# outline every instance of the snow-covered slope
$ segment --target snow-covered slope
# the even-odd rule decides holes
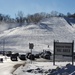
[[[2,32],[6,30],[14,28],[19,26],[19,24],[17,23],[13,23],[9,22],[11,23],[5,22],[0,22],[0,32]]]
[[[29,43],[34,43],[34,47],[33,51],[38,51],[36,52],[43,51],[43,49],[46,49],[53,50],[53,41],[56,40],[63,41],[64,43],[64,41],[68,42],[72,42],[72,40],[75,40],[75,30],[73,26],[69,25],[67,21],[63,18],[59,17],[60,18],[56,17],[51,17],[53,18],[50,18],[42,20],[40,24],[36,25],[32,24],[34,25],[29,25],[21,27],[17,27],[6,31],[0,35],[0,47],[1,45],[0,50],[4,49],[3,48],[2,45],[3,37],[5,40],[5,50],[20,51],[21,51],[25,52],[30,51],[29,48]],[[49,44],[49,48],[47,48],[48,46]]]

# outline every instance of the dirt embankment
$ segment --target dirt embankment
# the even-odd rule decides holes
[[[21,66],[25,66],[26,64],[26,62],[23,63],[14,65],[13,67],[14,69],[11,73],[13,74],[15,70],[16,70]]]

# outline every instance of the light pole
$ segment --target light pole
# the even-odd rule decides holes
[[[3,55],[5,55],[5,39],[3,39]]]

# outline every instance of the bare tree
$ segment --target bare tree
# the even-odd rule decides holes
[[[56,11],[52,11],[51,14],[52,17],[55,16],[53,17],[58,16],[58,12]]]

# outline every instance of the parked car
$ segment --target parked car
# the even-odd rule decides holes
[[[29,51],[26,55],[26,58],[28,58],[31,53]]]
[[[12,61],[18,61],[17,55],[15,54],[11,54],[11,57],[10,57]]]
[[[49,59],[50,61],[50,55],[49,54],[45,54],[44,57],[45,59]]]
[[[28,59],[33,60],[35,60],[35,56],[33,54],[29,54]]]
[[[19,59],[22,60],[26,60],[26,55],[22,54],[20,56],[19,54]]]
[[[34,54],[35,58],[40,58],[40,54],[35,54],[35,56]]]
[[[46,59],[50,59],[51,54],[52,55],[50,51],[45,51],[40,53],[40,57]]]
[[[5,54],[6,56],[10,57],[12,53],[11,51],[6,51]]]

